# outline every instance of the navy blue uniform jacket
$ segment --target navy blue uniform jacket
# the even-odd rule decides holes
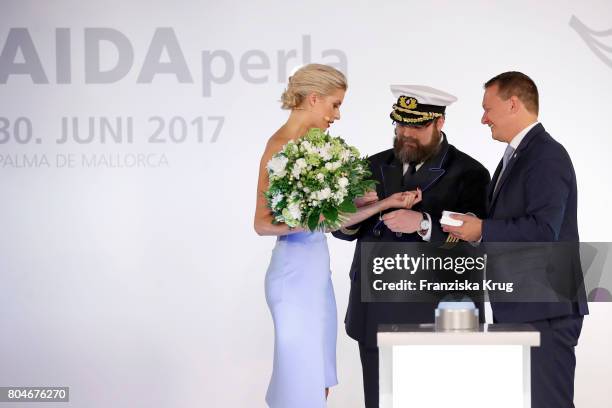
[[[402,185],[403,165],[395,156],[393,149],[386,150],[368,158],[373,179],[378,180],[377,193],[380,199],[400,191],[414,190],[418,186],[423,190],[423,200],[412,209],[429,212],[432,219],[432,232],[431,241],[441,243],[447,240],[447,234],[442,231],[439,222],[442,210],[462,212],[472,212],[482,218],[486,211],[486,189],[490,179],[489,172],[480,163],[448,143],[444,134],[439,151],[422,165],[420,169],[411,177],[408,185]],[[357,231],[350,235],[337,230],[332,234],[338,238],[357,242],[350,272],[351,286],[349,301],[345,322],[346,330],[349,336],[370,346],[376,346],[376,335],[379,324],[400,323],[422,323],[433,322],[436,303],[413,303],[371,303],[361,302],[361,243],[370,241],[377,242],[423,242],[418,233],[397,235],[380,222],[376,215],[351,228]],[[376,236],[376,230],[380,230],[380,235]]]

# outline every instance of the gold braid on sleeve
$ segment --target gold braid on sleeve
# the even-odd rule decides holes
[[[344,233],[343,234],[351,236],[354,235],[358,232],[361,227],[362,226],[360,226],[355,229],[351,229],[347,228],[344,227],[340,228],[340,232]]]

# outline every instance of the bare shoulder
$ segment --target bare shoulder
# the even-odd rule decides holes
[[[261,158],[259,173],[258,191],[261,191],[267,187],[267,174],[266,167],[271,158],[282,149],[284,145],[290,141],[291,139],[283,127],[282,127],[269,138]]]
[[[265,150],[262,157],[262,161],[268,161],[272,156],[280,151],[288,142],[292,140],[290,136],[282,126],[281,128],[274,133],[268,140]]]

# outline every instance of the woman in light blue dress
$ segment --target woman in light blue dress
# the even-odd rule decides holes
[[[336,364],[337,313],[331,278],[329,255],[325,234],[321,232],[309,232],[299,228],[290,229],[286,224],[272,224],[272,217],[263,194],[269,186],[266,165],[273,155],[282,149],[285,144],[305,134],[311,128],[327,129],[335,120],[340,119],[340,109],[347,87],[346,77],[334,68],[318,64],[309,64],[296,71],[282,96],[282,108],[291,110],[288,120],[269,140],[260,164],[254,227],[258,235],[274,235],[278,237],[265,279],[266,299],[274,321],[275,337],[273,371],[266,397],[269,408],[325,408],[329,386],[337,385]],[[344,226],[349,226],[389,208],[403,208],[415,203],[421,198],[418,193],[399,193],[379,201],[374,191],[359,199],[357,213],[352,214]]]

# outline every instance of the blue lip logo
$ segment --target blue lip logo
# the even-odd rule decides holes
[[[578,33],[588,46],[599,59],[611,68],[612,68],[612,29],[601,31],[597,31],[590,28],[580,21],[576,16],[572,16],[570,20],[569,25]],[[605,44],[602,40],[607,40],[610,45]]]

